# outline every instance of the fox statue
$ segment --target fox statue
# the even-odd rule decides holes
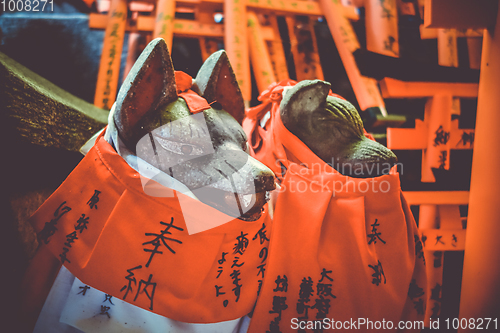
[[[343,98],[332,93],[328,82],[318,80],[295,82],[289,80],[271,85],[259,98],[263,103],[247,111],[243,126],[248,136],[251,154],[273,170],[281,187],[273,193],[274,208],[273,225],[266,275],[249,328],[249,332],[281,332],[361,329],[361,331],[401,329],[399,331],[418,332],[423,326],[426,298],[425,291],[426,285],[425,260],[420,236],[411,212],[401,192],[395,154],[369,137],[354,106]],[[397,325],[409,321],[422,321],[422,326],[403,327]]]
[[[235,332],[248,326],[248,314],[253,310],[262,281],[259,266],[265,265],[272,224],[266,203],[275,184],[272,170],[248,155],[247,138],[236,118],[241,119],[244,112],[243,99],[225,51],[216,52],[207,59],[194,80],[189,75],[174,70],[166,44],[163,39],[155,39],[146,47],[127,76],[110,113],[107,128],[95,138],[95,142],[82,161],[65,181],[31,218],[42,247],[49,250],[63,265],[41,312],[34,332],[43,331],[54,325],[70,326],[80,330],[109,332],[124,329],[143,331],[196,332]],[[55,321],[50,317],[55,303],[61,311]]]

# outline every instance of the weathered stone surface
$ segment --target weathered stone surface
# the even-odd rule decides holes
[[[34,144],[59,148],[71,151],[77,151],[87,140],[107,123],[108,111],[96,107],[72,95],[27,69],[0,52],[0,117],[16,129],[22,139]]]

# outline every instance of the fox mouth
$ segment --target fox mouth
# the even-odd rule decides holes
[[[220,190],[208,187],[198,189],[194,192],[200,201],[230,216],[237,218],[241,220],[250,222],[258,220],[261,216],[264,209],[264,205],[270,200],[270,192],[266,190],[254,193],[246,194],[242,194]]]

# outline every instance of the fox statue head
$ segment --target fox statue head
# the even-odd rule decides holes
[[[138,59],[125,80],[118,94],[113,119],[120,138],[128,149],[138,157],[185,185],[199,200],[228,215],[248,221],[254,221],[260,217],[264,205],[267,201],[269,192],[275,188],[274,177],[271,170],[247,154],[247,138],[236,118],[240,119],[244,113],[243,99],[234,74],[225,51],[221,50],[213,54],[205,61],[194,80],[184,73],[175,71],[164,39],[155,39],[147,46]]]
[[[370,178],[389,173],[397,161],[396,155],[386,147],[365,137],[362,121],[356,109],[350,102],[333,96],[329,96],[330,83],[319,80],[303,80],[287,90],[280,105],[280,116],[286,128],[303,142],[320,158],[342,174],[348,176],[362,178]]]

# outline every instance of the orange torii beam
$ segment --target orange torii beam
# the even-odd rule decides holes
[[[451,83],[429,82],[410,82],[402,81],[390,78],[385,78],[379,82],[383,98],[416,98],[431,97],[437,94],[449,94],[456,97],[467,98],[475,98],[478,94],[478,83]]]
[[[222,24],[202,22],[196,20],[180,19],[174,19],[173,29],[174,35],[179,36],[194,37],[198,36],[220,38],[224,38],[224,27]],[[136,25],[132,25],[127,21],[126,30],[128,32],[137,32],[141,31],[146,32],[152,32],[155,24],[155,17],[139,16],[136,21]],[[106,14],[101,14],[91,13],[89,16],[89,27],[96,29],[106,29],[108,18]],[[275,33],[273,27],[261,27],[263,38],[267,41],[272,41],[275,37]]]
[[[424,121],[416,120],[414,129],[387,128],[387,146],[392,149],[414,149],[423,151],[422,160],[422,182],[435,182],[432,168],[449,168],[449,159],[450,149],[472,149],[474,140],[474,130],[458,129],[458,120],[451,121],[451,113],[453,97],[466,97],[473,98],[477,96],[478,84],[460,83],[438,83],[416,82],[403,82],[395,79],[385,78],[380,83],[382,93],[385,98],[416,98],[429,97],[426,107]]]
[[[453,29],[457,37],[466,37],[467,41],[469,60],[469,67],[472,69],[479,69],[481,60],[481,49],[482,43],[483,29],[467,29],[459,30]],[[429,28],[425,28],[424,25],[420,25],[420,31],[421,39],[434,39],[438,38],[438,31],[443,29]]]
[[[280,15],[295,15],[318,16],[323,16],[321,8],[317,1],[291,0],[243,0],[249,8],[253,10]],[[223,10],[223,5],[225,0],[177,0],[176,2],[177,6],[181,6],[187,8],[193,8],[205,5],[213,6],[217,10]],[[358,13],[355,7],[351,6],[345,6],[343,9],[343,15],[349,19],[355,21],[359,19]],[[109,1],[103,0],[99,4],[100,11],[106,11],[109,6]]]
[[[423,244],[426,251],[462,251],[465,249],[466,229],[423,229],[419,228],[420,232],[421,232]],[[430,283],[430,288],[434,287],[434,283]],[[431,311],[430,304],[427,305]]]
[[[126,0],[112,0],[108,16],[108,20],[106,28],[97,80],[95,97],[94,98],[94,104],[99,107],[109,110],[115,101],[121,61],[121,57],[128,9]]]
[[[404,191],[403,193],[406,200],[409,205],[426,205],[424,204],[433,205],[467,205],[469,201],[469,191]]]
[[[210,23],[202,23],[194,20],[180,19],[174,19],[173,24],[173,31],[174,35],[190,37],[201,36],[222,38],[224,35],[224,29],[222,24]],[[137,31],[152,32],[154,29],[156,17],[139,16],[136,21],[136,25],[133,26],[129,24],[126,25],[126,31],[136,32]],[[108,20],[107,15],[92,13],[89,16],[89,27],[96,29],[105,29]],[[264,36],[269,39],[272,35],[272,33],[266,29],[264,32]]]

